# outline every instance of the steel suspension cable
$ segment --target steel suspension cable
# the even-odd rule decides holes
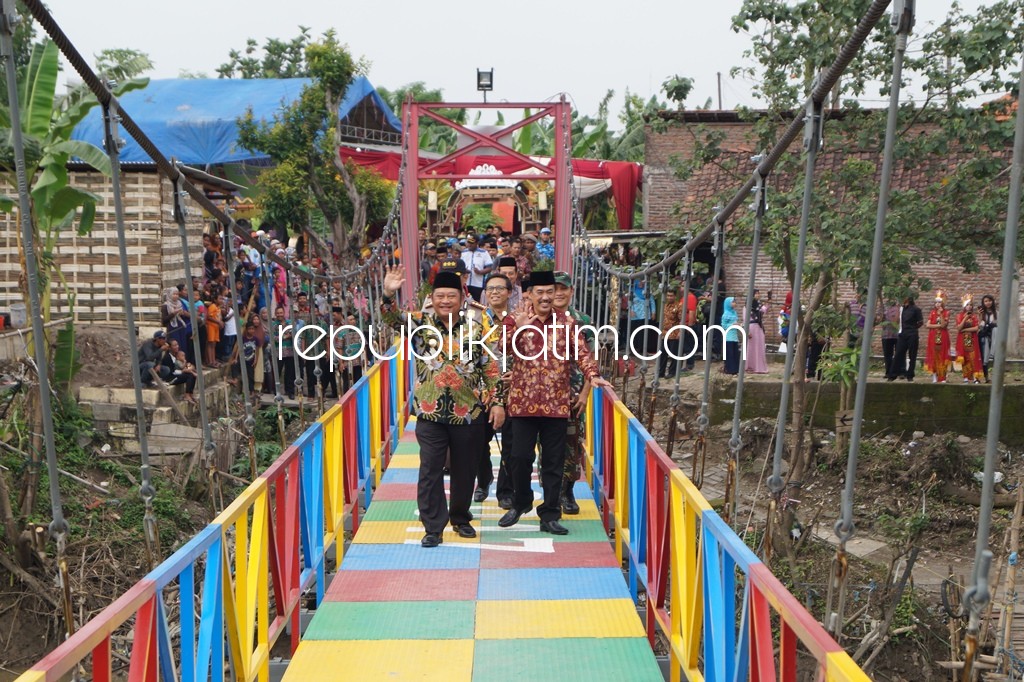
[[[164,156],[128,113],[118,105],[121,126],[139,145],[153,161],[159,170],[217,220],[231,228],[233,234],[262,254],[263,258],[287,269],[292,269],[287,261],[272,253],[246,230],[241,228],[199,188],[185,178],[178,164]],[[23,3],[43,29],[53,40],[70,65],[75,70],[103,106],[117,100],[104,80],[95,73],[58,24],[41,0],[25,0]],[[322,276],[302,272],[301,277],[313,281],[346,281],[352,279],[376,264],[376,261],[369,261],[353,269],[334,276]],[[402,161],[402,168],[405,164],[408,147],[408,133],[405,132]],[[388,225],[392,223],[393,215],[388,219]],[[401,190],[401,180],[397,186]]]
[[[655,303],[650,289],[650,277],[646,276],[643,280],[644,284],[642,302],[644,307],[643,330],[642,340],[643,348],[642,362],[640,370],[641,378],[638,390],[638,408],[637,413],[643,416],[643,405],[648,387],[648,374],[650,362],[649,357],[649,329],[651,318],[651,305]],[[631,335],[630,342],[632,347],[635,330]]]
[[[299,344],[300,340],[299,329],[302,322],[298,308],[298,296],[301,291],[297,277],[292,276],[291,272],[286,271],[286,290],[290,296],[285,309],[287,321],[291,322],[292,328],[292,361],[294,376],[294,390],[298,405],[301,429],[305,431],[305,416],[304,409],[305,383],[303,376],[305,367],[299,356]],[[294,311],[295,319],[291,319]]]
[[[679,413],[679,406],[681,402],[680,393],[680,384],[684,362],[688,363],[695,353],[700,345],[696,333],[692,331],[694,343],[690,354],[680,352],[681,359],[676,360],[673,394],[670,398],[671,418],[669,425],[667,449],[667,455],[671,458],[673,452]],[[684,282],[682,295],[681,322],[685,327],[692,330],[688,323],[690,313],[689,302],[692,274],[692,260],[693,256],[691,252],[687,252],[684,257]],[[680,340],[683,341],[687,335],[685,331],[681,329]],[[682,344],[679,349],[682,351]],[[687,235],[688,240],[691,235]]]
[[[795,112],[795,116],[776,143],[758,165],[757,174],[766,178],[802,132],[807,112],[813,109],[819,110],[852,60],[857,54],[875,26],[884,14],[892,0],[873,0],[833,62],[814,83],[810,95],[803,108]],[[667,258],[644,269],[632,272],[601,264],[621,277],[636,279],[672,265],[680,260],[686,252],[693,252],[709,238],[719,224],[724,225],[730,216],[747,201],[755,186],[755,180],[752,176],[699,233]],[[585,228],[581,236],[590,243]],[[30,0],[34,4],[40,0]]]
[[[271,367],[274,379],[274,387],[275,395],[274,400],[278,425],[279,436],[281,440],[282,451],[287,448],[283,411],[284,398],[282,391],[283,373],[282,375],[278,353],[274,353],[274,335],[275,327],[280,325],[276,319],[276,309],[273,303],[272,292],[269,282],[269,271],[270,265],[265,259],[261,262],[260,271],[261,282],[264,292],[264,299],[268,313],[267,332],[269,339],[268,348],[271,359]],[[278,349],[280,349],[280,343],[277,343]]]
[[[18,92],[13,35],[18,18],[14,0],[3,0],[3,15],[0,19],[0,54],[4,61],[8,102],[16,103],[9,107],[11,138],[14,154],[18,200],[19,219],[30,308],[28,312],[31,320],[33,345],[37,375],[39,380],[39,396],[51,507],[51,522],[48,528],[50,536],[56,543],[58,563],[63,560],[66,547],[66,537],[70,529],[63,512],[59,481],[59,474],[55,443],[48,361],[45,342],[39,282],[40,276],[35,247],[20,111],[17,105]],[[75,626],[72,621],[65,624],[69,631]]]
[[[660,385],[661,373],[661,364],[660,357],[655,362],[655,372],[650,402],[649,415],[647,424],[647,428],[649,432],[653,431],[653,426],[657,403],[657,393]],[[660,292],[659,297],[661,301],[659,312],[658,326],[659,330],[664,329],[665,307],[666,309],[665,297],[668,290],[668,270],[664,268],[661,272]],[[662,339],[659,333],[656,337],[660,340],[659,347],[659,353],[669,352],[666,343],[668,339]]]
[[[976,537],[975,562],[972,574],[972,585],[964,595],[970,614],[963,680],[969,682],[978,646],[978,635],[982,611],[991,597],[987,578],[993,554],[988,548],[994,499],[995,468],[999,458],[998,444],[1005,391],[1007,344],[1009,325],[1001,324],[996,326],[994,344],[994,361],[991,377],[991,385],[981,503],[978,514],[978,528]],[[1002,262],[999,310],[1010,311],[1016,303],[1012,297],[1017,255],[1022,187],[1024,176],[1024,62],[1023,60],[1019,82],[1011,179]]]
[[[177,224],[184,265],[184,278],[189,300],[190,314],[196,374],[196,388],[199,394],[199,404],[203,435],[203,463],[208,467],[212,466],[214,448],[211,431],[205,386],[205,372],[203,367],[197,311],[191,266],[191,259],[186,226],[187,210],[184,204],[184,197],[189,194],[183,189],[183,177],[180,173],[174,181],[175,192],[174,201],[174,217]]]
[[[742,443],[740,428],[746,373],[746,361],[741,353],[737,381],[730,440],[728,444],[729,453],[723,517],[726,523],[735,523],[737,518],[739,491],[739,460]],[[766,209],[766,197],[765,178],[757,174],[755,181],[754,228],[749,276],[745,302],[745,318],[742,322],[746,340],[749,340],[751,324],[756,324],[753,320],[754,291],[756,284],[757,268],[764,214]]]
[[[312,360],[314,365],[312,382],[314,382],[313,388],[317,402],[317,417],[322,416],[324,412],[324,388],[322,379],[323,373],[321,367],[320,359]],[[316,326],[314,321],[315,296],[311,290],[309,295],[307,295],[308,311],[308,320],[307,324],[311,327]],[[329,342],[325,346],[325,352],[329,353]],[[316,310],[318,316],[320,310]]]
[[[250,476],[254,481],[258,474],[258,461],[256,453],[255,428],[251,389],[249,383],[247,363],[243,346],[244,338],[244,328],[248,321],[241,319],[232,257],[234,249],[225,246],[224,252],[225,264],[228,274],[232,312],[236,322],[236,333],[241,327],[241,333],[236,335],[236,344],[233,352],[237,355],[240,374],[240,383],[242,390],[245,414],[245,418],[243,422],[244,432],[247,439],[250,461]]]
[[[767,484],[777,503],[785,486],[781,473],[781,464],[785,438],[785,434],[793,376],[798,322],[802,325],[801,310],[801,295],[804,263],[806,258],[807,236],[814,186],[816,157],[821,145],[821,106],[815,103],[813,112],[807,119],[805,180],[802,204],[797,253],[792,288],[792,301],[787,340],[787,350],[776,428],[776,436],[772,475],[768,479]],[[805,368],[799,368],[800,374],[797,380],[804,381]]]
[[[846,580],[847,572],[846,545],[855,533],[853,514],[853,499],[859,454],[877,302],[879,296],[885,229],[889,206],[894,150],[898,120],[904,58],[910,32],[914,23],[914,11],[913,0],[898,0],[893,12],[892,23],[895,33],[895,45],[879,194],[874,235],[863,331],[861,337],[853,421],[851,429],[846,475],[841,502],[842,516],[835,524],[834,530],[839,542],[835,555],[833,581],[838,591],[833,633],[837,640],[841,642],[846,600]]]
[[[705,343],[704,352],[705,357],[703,383],[701,395],[700,412],[698,419],[698,431],[694,448],[691,479],[698,488],[702,488],[706,456],[706,437],[709,420],[708,412],[711,388],[710,382],[712,361]],[[723,223],[719,225],[713,236],[712,252],[715,257],[713,276],[712,293],[707,326],[713,326],[717,317],[717,311],[722,262],[724,258],[725,244]],[[727,352],[727,342],[723,331],[723,362]],[[705,340],[712,336],[705,334]]]
[[[139,355],[139,346],[129,270],[125,230],[124,210],[120,172],[120,149],[123,143],[119,136],[117,102],[111,102],[103,107],[104,135],[104,145],[111,164],[111,181],[120,265],[121,286],[128,331],[129,350],[136,412],[136,423],[140,448],[140,495],[144,503],[143,530],[150,571],[160,562],[160,542],[156,518],[153,512],[153,500],[156,491],[153,485],[149,457],[147,426],[143,397]]]

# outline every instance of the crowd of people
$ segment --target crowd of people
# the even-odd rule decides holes
[[[412,322],[416,329],[410,339],[416,359],[416,434],[420,449],[418,507],[425,534],[420,543],[427,548],[441,545],[445,528],[450,524],[461,538],[476,537],[470,505],[487,499],[494,479],[489,444],[496,433],[501,433],[501,451],[495,493],[499,506],[506,511],[497,524],[508,528],[533,509],[532,472],[539,445],[539,476],[544,498],[537,508],[541,532],[565,536],[570,530],[561,523],[562,514],[579,514],[573,488],[580,477],[583,427],[580,418],[592,387],[607,386],[589,348],[594,338],[577,331],[592,320],[573,306],[573,282],[567,272],[531,269],[524,277],[517,254],[497,255],[489,266],[476,254],[480,240],[466,236],[467,248],[456,259],[449,250],[429,278],[431,293],[419,312],[403,312],[395,298],[406,277],[400,267],[390,268],[384,278],[384,321],[395,326]],[[443,475],[450,472],[450,497],[445,500]],[[486,339],[490,354],[479,345]],[[478,288],[482,302],[471,295]]]
[[[239,386],[243,370],[253,395],[280,393],[294,400],[300,378],[306,396],[315,397],[318,384],[326,397],[335,399],[361,378],[367,356],[358,331],[368,328],[368,299],[357,286],[343,286],[341,282],[312,286],[308,280],[288,276],[285,269],[267,259],[265,266],[259,250],[245,244],[237,235],[232,240],[230,254],[225,254],[223,241],[218,234],[203,234],[203,275],[192,277],[192,301],[185,282],[165,290],[160,308],[162,329],[139,347],[141,381],[149,388],[159,379],[171,385],[185,384],[184,400],[195,403],[194,390],[197,379],[196,340],[202,367],[215,368],[231,365],[230,382]],[[308,323],[323,327],[348,325],[352,330],[337,338],[338,354],[351,359],[332,367],[329,356],[316,360],[295,359],[296,333]],[[315,254],[305,262],[275,235],[261,230],[251,233],[270,252],[311,274],[328,275],[327,265]],[[234,290],[229,286],[228,257],[233,271]],[[279,328],[283,330],[281,348],[274,347]]]
[[[498,225],[479,235],[472,232],[461,232],[442,241],[428,241],[421,232],[421,253],[420,271],[422,281],[431,284],[445,261],[459,260],[463,263],[469,276],[468,289],[470,297],[479,304],[483,301],[483,291],[486,279],[489,275],[500,271],[499,260],[512,258],[515,264],[504,267],[514,267],[516,279],[513,284],[517,285],[530,275],[540,262],[549,261],[552,268],[555,256],[552,229],[545,227],[535,232],[526,232],[521,235],[506,235]],[[519,299],[518,291],[513,302],[514,308]]]
[[[994,359],[992,341],[998,318],[994,296],[986,294],[977,305],[972,294],[966,294],[961,298],[959,310],[955,313],[946,307],[946,293],[940,290],[935,293],[932,309],[926,314],[918,307],[914,296],[908,296],[900,303],[892,299],[879,308],[875,322],[880,331],[884,374],[888,381],[902,380],[913,381],[916,375],[922,330],[926,345],[922,357],[924,371],[931,375],[932,383],[946,383],[950,373],[959,372],[964,383],[989,382],[989,372]],[[859,344],[865,327],[866,309],[863,292],[846,305],[850,323],[847,337],[848,347],[853,348]],[[831,341],[811,332],[808,339],[807,380],[816,377],[819,357]],[[787,338],[792,300],[790,293],[780,313],[779,324],[783,341]]]
[[[882,340],[887,379],[892,382],[900,377],[913,382],[919,352],[920,332],[925,329],[924,371],[931,374],[932,383],[946,383],[951,370],[961,373],[963,383],[989,382],[989,371],[994,358],[992,339],[999,318],[993,295],[984,295],[977,306],[971,293],[962,296],[960,310],[954,315],[946,306],[946,296],[943,291],[937,291],[932,307],[926,316],[910,296],[899,306],[891,302],[886,306],[882,326]]]
[[[495,490],[499,506],[506,510],[498,525],[509,528],[534,507],[530,481],[538,444],[543,501],[537,509],[543,533],[567,534],[561,515],[580,513],[572,488],[580,475],[583,426],[579,419],[592,387],[607,385],[593,356],[595,338],[578,327],[605,324],[574,307],[573,281],[568,273],[553,270],[554,244],[550,228],[510,237],[496,228],[486,234],[462,233],[434,243],[421,234],[420,275],[430,289],[418,313],[395,299],[406,277],[402,266],[388,267],[380,279],[383,297],[379,309],[357,286],[297,279],[235,236],[228,255],[218,235],[204,235],[203,276],[191,279],[192,301],[184,282],[166,290],[161,308],[162,329],[139,347],[140,372],[143,383],[185,384],[185,399],[193,403],[198,364],[214,368],[230,363],[233,384],[244,374],[254,395],[278,392],[293,398],[300,389],[315,398],[318,384],[325,397],[335,399],[361,378],[367,360],[365,334],[374,315],[394,329],[411,321],[419,328],[409,340],[417,356],[414,392],[421,459],[418,496],[424,547],[437,547],[449,522],[460,537],[475,537],[469,503],[486,499],[494,482],[489,443],[500,432],[501,454]],[[726,295],[720,281],[718,305],[712,305],[713,287],[701,278],[684,287],[675,282],[666,289],[661,306],[642,277],[620,289],[618,301],[620,332],[636,355],[659,354],[657,376],[667,379],[692,370],[699,354],[709,361],[722,361],[725,374],[737,374],[742,360],[751,374],[768,372],[765,321],[772,301],[755,290],[749,310],[742,299]],[[986,294],[977,309],[970,294],[963,297],[960,311],[953,317],[940,290],[927,316],[909,299],[885,306],[878,316],[887,378],[914,380],[920,329],[926,332],[924,366],[934,382],[944,383],[953,367],[967,382],[987,381],[997,316],[994,298]],[[325,328],[347,326],[352,331],[334,338],[337,364],[327,352],[319,361],[298,357],[295,345],[307,342],[299,332],[308,323]],[[306,262],[276,236],[257,231],[252,234],[271,252],[309,273],[327,275],[327,266],[315,255]],[[848,345],[854,347],[864,329],[865,306],[859,297],[847,306],[851,321]],[[809,335],[806,377],[813,378],[826,340]],[[603,289],[588,309],[611,318],[616,303]],[[778,311],[779,330],[785,343],[792,317],[792,293]],[[707,335],[711,348],[701,348],[709,324],[728,331]],[[536,334],[531,327],[563,330],[564,336]],[[644,326],[656,328],[660,318],[662,348]],[[744,356],[738,327],[749,322]],[[445,499],[443,474],[451,475],[450,500]],[[500,361],[480,347],[484,338]],[[424,361],[439,346],[448,350]]]

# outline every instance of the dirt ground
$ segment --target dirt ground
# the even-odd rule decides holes
[[[76,391],[79,387],[84,386],[123,388],[132,386],[131,367],[131,359],[126,329],[90,325],[76,327],[76,346],[80,354],[81,369],[72,383],[72,389]]]
[[[943,581],[951,575],[954,595],[962,589],[972,570],[978,503],[970,497],[981,491],[973,475],[982,469],[985,442],[956,434],[885,435],[863,442],[855,492],[854,518],[861,549],[850,559],[848,623],[843,644],[851,652],[882,612],[896,554],[913,544],[920,549],[912,575],[907,603],[899,611],[902,625],[912,629],[884,646],[870,673],[874,680],[912,680],[949,679],[936,662],[951,659],[949,618],[939,594]],[[824,619],[829,578],[835,553],[833,525],[838,516],[847,452],[836,450],[834,433],[816,428],[814,464],[800,492],[791,496],[802,533],[810,534],[799,550],[797,569],[778,563],[771,567],[789,589],[818,619]],[[740,462],[740,531],[760,556],[769,498],[764,482],[771,465],[773,425],[769,420],[743,422]],[[4,680],[4,668],[20,669],[53,648],[53,619],[10,590],[0,586],[0,625],[13,613],[26,627],[0,627],[0,679]],[[73,385],[131,387],[128,338],[109,327],[79,327],[77,343],[83,367]],[[693,470],[692,452],[703,381],[702,363],[695,372],[684,374],[680,382],[681,418],[673,455],[688,476]],[[728,452],[729,424],[709,426],[702,493],[714,504],[721,505]],[[662,379],[657,403],[652,412],[649,392],[642,410],[637,403],[639,381],[633,378],[623,391],[622,379],[614,380],[615,389],[645,425],[653,413],[652,435],[666,444],[673,382]],[[999,470],[1003,477],[997,490],[1004,504],[1024,480],[1024,452],[1001,446]],[[999,584],[1009,550],[1007,537],[1013,511],[1002,506],[993,514],[993,580]],[[87,613],[109,599],[113,578],[106,570],[90,588],[87,573],[80,587],[97,598],[82,606]],[[100,546],[89,543],[69,550],[78,571],[98,558]],[[145,572],[140,552],[131,552],[118,583]],[[782,364],[772,364],[769,376],[750,377],[751,381],[779,381]],[[103,506],[90,512],[99,521],[124,511]],[[196,504],[193,522],[199,528],[210,511]],[[716,366],[712,372],[712,382],[727,381]],[[134,498],[133,486],[125,485],[123,498]],[[906,535],[909,526],[915,530],[912,543]],[[952,619],[958,632],[966,623]]]
[[[910,680],[949,679],[937,661],[951,661],[950,624],[961,638],[967,621],[949,617],[939,593],[948,577],[947,592],[954,598],[961,594],[972,572],[980,490],[975,474],[983,469],[985,440],[956,433],[918,433],[875,437],[862,442],[854,498],[855,541],[849,542],[848,600],[843,645],[851,652],[895,599],[891,576],[902,572],[910,546],[919,550],[904,596],[896,610],[898,627],[911,628],[885,645],[869,670],[873,680]],[[825,620],[826,600],[836,550],[833,526],[839,515],[848,448],[837,449],[835,433],[815,428],[813,465],[803,485],[783,498],[796,509],[797,532],[808,539],[800,545],[795,568],[776,557],[771,569],[818,620]],[[739,523],[733,523],[760,557],[770,498],[764,481],[771,472],[774,420],[754,419],[741,423]],[[1000,445],[997,507],[993,515],[992,530],[994,609],[988,617],[990,630],[995,632],[1003,600],[1004,569],[1010,550],[1008,536],[1016,490],[1024,481],[1024,451]],[[673,457],[688,476],[693,471],[693,446],[703,382],[702,364],[695,371],[684,375],[680,382],[681,417]],[[652,422],[649,392],[640,411],[638,403],[639,382],[631,378],[625,392],[620,379],[614,381],[615,389],[661,444],[667,441],[674,381],[662,381]],[[731,422],[709,426],[702,492],[717,508],[722,504]],[[782,366],[772,366],[772,375],[755,377],[753,381],[778,381]],[[728,380],[714,366],[712,382]],[[993,651],[994,636],[986,649]]]

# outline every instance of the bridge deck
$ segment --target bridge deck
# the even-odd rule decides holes
[[[510,529],[498,528],[497,521],[503,513],[492,496],[473,507],[477,539],[461,539],[449,528],[438,548],[424,549],[419,544],[423,531],[417,517],[416,486],[419,462],[418,450],[412,430],[406,431],[329,589],[288,668],[284,680],[343,679],[489,680],[494,679],[603,679],[664,680],[586,483],[576,484],[582,514],[562,520],[571,534],[559,537],[540,533],[534,512]]]

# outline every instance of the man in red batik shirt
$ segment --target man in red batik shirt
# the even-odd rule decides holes
[[[531,483],[535,445],[540,442],[540,477],[544,499],[537,509],[541,531],[564,536],[569,530],[560,523],[561,513],[560,498],[569,419],[580,411],[587,402],[589,390],[585,389],[573,405],[570,383],[572,365],[576,364],[591,386],[608,387],[584,342],[578,341],[576,323],[564,313],[557,313],[552,306],[555,284],[554,275],[550,270],[532,273],[531,288],[520,311],[504,318],[504,343],[508,344],[506,355],[514,369],[505,375],[508,384],[507,407],[512,437],[510,461],[514,493],[512,507],[498,522],[501,527],[510,527],[534,507]]]

